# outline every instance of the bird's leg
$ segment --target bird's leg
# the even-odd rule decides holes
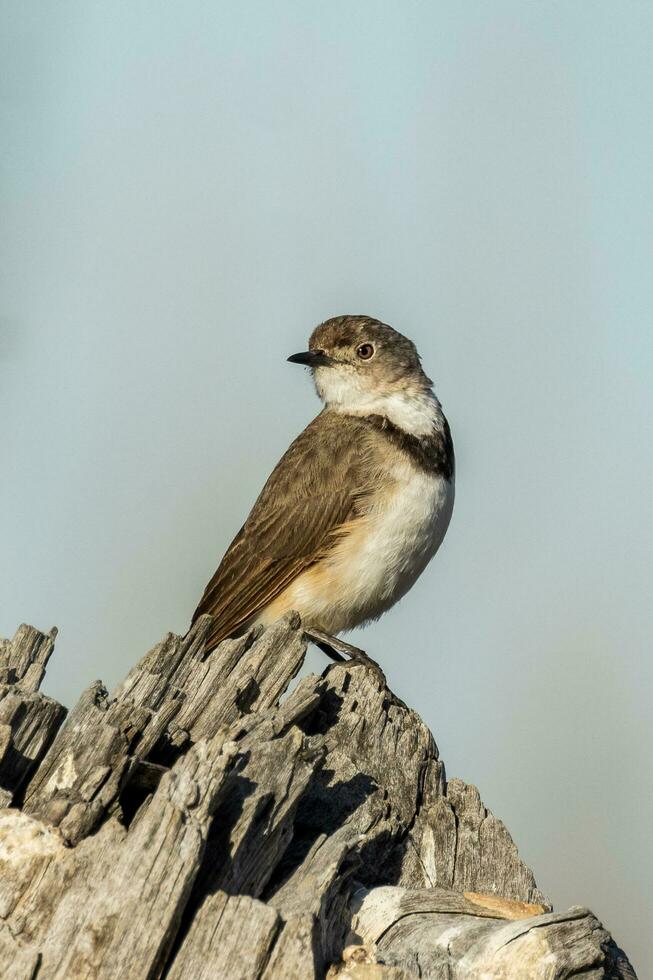
[[[304,636],[311,641],[333,660],[339,663],[345,663],[350,662],[354,665],[366,666],[374,671],[385,685],[386,681],[385,675],[380,666],[361,649],[327,633],[321,630],[312,628],[303,630]]]

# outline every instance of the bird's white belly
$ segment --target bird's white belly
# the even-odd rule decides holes
[[[424,473],[406,465],[401,468],[387,491],[379,492],[367,515],[354,525],[329,555],[301,574],[265,612],[258,621],[269,622],[288,609],[297,609],[305,625],[318,627],[332,634],[354,627],[379,616],[396,602],[409,590],[440,546],[451,518],[454,496],[454,484],[440,476]]]

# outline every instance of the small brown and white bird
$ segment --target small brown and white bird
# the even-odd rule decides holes
[[[299,612],[305,633],[338,661],[343,653],[364,660],[363,652],[337,639],[337,634],[378,618],[409,590],[441,544],[450,521],[454,498],[454,453],[449,426],[413,343],[389,326],[368,316],[348,315],[331,318],[312,331],[308,351],[288,357],[289,361],[309,366],[324,409],[293,442],[270,475],[247,520],[231,544],[204,593],[192,620],[208,612],[213,618],[209,647],[256,624],[268,625],[291,609]]]

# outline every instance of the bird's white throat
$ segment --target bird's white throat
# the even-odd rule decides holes
[[[319,395],[329,409],[346,414],[363,416],[376,414],[381,415],[408,434],[418,437],[430,435],[436,430],[442,429],[444,422],[440,403],[432,389],[421,385],[383,391],[364,388],[352,376],[331,367],[316,369],[314,373],[316,387]]]

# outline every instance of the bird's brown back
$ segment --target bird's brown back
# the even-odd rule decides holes
[[[247,520],[233,541],[208,585],[192,619],[208,612],[213,618],[210,647],[235,633],[272,601],[304,570],[327,554],[346,525],[365,513],[365,501],[382,479],[384,436],[364,419],[325,410],[315,418],[291,445],[270,475]]]

